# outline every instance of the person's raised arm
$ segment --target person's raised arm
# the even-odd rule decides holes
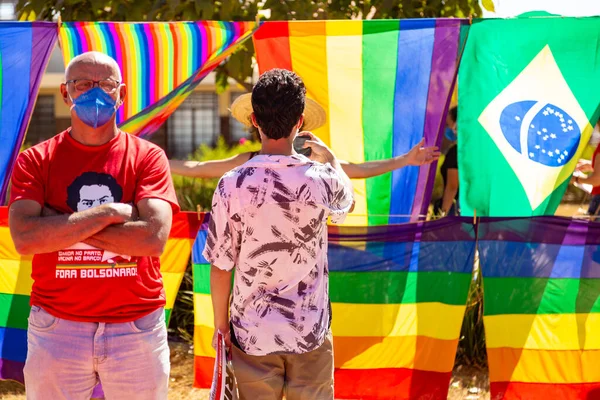
[[[188,177],[199,178],[219,178],[232,169],[241,165],[248,161],[250,158],[251,153],[245,152],[246,153],[241,153],[229,158],[220,160],[196,161],[169,160],[170,167],[172,173]]]
[[[26,255],[47,253],[60,250],[82,241],[101,231],[111,224],[119,224],[131,219],[135,209],[130,205],[119,203],[106,204],[95,208],[71,214],[61,215],[51,213],[44,215],[40,204],[32,200],[18,200],[11,204],[9,211],[9,225],[12,238],[16,249],[19,254]]]
[[[433,146],[427,147],[423,147],[425,141],[423,140],[415,146],[408,153],[388,159],[369,161],[360,163],[351,163],[343,160],[339,160],[342,168],[349,178],[354,179],[363,179],[381,175],[388,172],[408,166],[418,166],[430,163],[438,160],[440,153],[437,147]]]

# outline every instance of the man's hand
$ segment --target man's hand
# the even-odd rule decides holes
[[[418,166],[431,163],[439,159],[440,153],[438,150],[438,147],[434,146],[427,147],[423,147],[425,143],[425,139],[423,139],[406,154],[406,164],[409,165]]]
[[[297,135],[306,135],[311,137],[311,140],[307,140],[304,144],[303,148],[311,148],[312,152],[309,158],[314,161],[317,161],[323,163],[331,163],[335,158],[335,156],[325,143],[312,133],[308,131],[303,131]]]
[[[219,331],[223,334],[227,350],[231,350],[231,339],[230,330],[229,326],[224,326],[220,328],[215,328],[213,336],[212,345],[212,346],[216,351],[218,345],[217,340],[217,334]]]
[[[136,206],[130,203],[110,203],[105,205],[111,209],[113,217],[116,219],[114,223],[116,224],[130,222],[135,221],[139,219],[139,215],[138,210]]]
[[[158,257],[162,254],[170,232],[172,221],[172,207],[167,201],[153,198],[146,198],[139,201],[136,206],[130,204],[118,203],[105,204],[113,210],[115,221],[109,226],[91,237],[85,239],[83,243],[119,254],[126,254],[130,256],[147,256]]]
[[[593,168],[591,164],[591,161],[585,160],[579,160],[576,167],[576,171],[587,173],[593,172]]]

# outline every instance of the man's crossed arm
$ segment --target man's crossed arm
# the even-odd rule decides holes
[[[47,209],[43,209],[37,202],[29,200],[20,200],[13,203],[9,211],[9,223],[11,234],[17,251],[22,255],[48,253],[67,248],[78,242],[84,242],[93,246],[119,254],[134,256],[159,256],[162,252],[170,231],[172,219],[172,210],[170,204],[162,199],[141,199],[136,206],[122,203],[111,203],[71,214],[60,215]]]

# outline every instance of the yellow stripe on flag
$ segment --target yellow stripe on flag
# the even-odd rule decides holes
[[[300,22],[289,22],[289,41],[292,64],[294,70],[303,80],[307,85],[307,95],[319,103],[326,110],[327,116],[326,124],[313,132],[316,135],[328,145],[330,146],[329,101],[326,38],[326,21],[315,21],[310,23]]]
[[[354,369],[407,368],[416,369],[423,371],[448,372],[452,370],[454,364],[458,339],[452,340],[446,340],[434,339],[422,336],[386,337],[343,337],[333,336],[335,368]]]
[[[406,336],[417,335],[446,340],[458,339],[464,314],[465,306],[460,305],[448,305],[439,303],[387,304],[364,304],[332,303],[332,331],[334,336],[341,336],[354,337],[358,336],[373,337]]]
[[[600,314],[596,313],[584,314],[552,314],[500,315],[483,317],[486,333],[486,342],[488,349],[505,347],[544,350],[600,350],[600,335],[596,335],[600,328]]]
[[[163,284],[165,289],[166,297],[166,309],[172,309],[174,305],[180,285],[184,275],[184,272],[179,273],[169,272],[162,272]]]
[[[169,272],[184,273],[188,265],[189,257],[193,245],[194,239],[180,238],[170,238],[167,242],[163,253],[160,258],[161,272]]]
[[[329,116],[331,145],[339,159],[357,163],[364,162],[364,152],[362,110],[363,92],[362,79],[362,51],[356,51],[362,48],[362,21],[326,21],[327,65],[329,85]],[[350,214],[346,220],[345,225],[368,225],[365,180],[353,180],[356,202],[354,211],[356,215]]]

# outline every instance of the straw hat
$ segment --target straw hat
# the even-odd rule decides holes
[[[326,121],[326,113],[323,107],[313,100],[307,97],[305,102],[304,119],[302,130],[310,131],[318,128],[324,125]],[[241,123],[248,127],[252,127],[251,117],[250,116],[252,112],[251,93],[247,93],[238,97],[232,104],[230,110],[234,118]]]

